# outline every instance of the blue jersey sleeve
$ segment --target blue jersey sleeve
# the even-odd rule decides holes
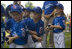
[[[64,31],[65,27],[65,17],[63,16],[59,19],[58,23],[59,21],[59,25],[63,28]]]
[[[41,19],[36,25],[37,25],[36,28],[37,26],[36,31],[38,34],[38,36],[42,36],[45,32],[44,31],[44,23]]]

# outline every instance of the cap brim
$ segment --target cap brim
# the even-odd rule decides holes
[[[16,10],[12,10],[14,11],[11,11],[11,13],[14,12],[18,12],[19,14],[23,13]]]

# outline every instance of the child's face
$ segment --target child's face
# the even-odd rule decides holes
[[[20,14],[17,12],[12,12],[12,18],[13,18],[19,21],[20,20],[22,19],[22,14]]]
[[[32,11],[30,14],[31,19],[32,17],[33,19],[34,14]]]
[[[60,8],[56,7],[56,13],[61,13],[63,10]]]
[[[33,18],[37,19],[41,17],[40,16],[38,13],[34,12],[33,13]]]
[[[24,12],[25,17],[26,16],[30,16],[30,12],[26,10]]]

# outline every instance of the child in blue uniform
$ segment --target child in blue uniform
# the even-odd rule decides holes
[[[14,19],[11,19],[7,22],[10,22],[10,25],[7,27],[10,27],[6,29],[10,29],[10,30],[12,37],[7,37],[10,39],[7,41],[10,45],[11,44],[10,48],[25,48],[27,43],[28,35],[27,31],[28,31],[26,26],[25,25],[24,20],[22,20],[22,8],[20,6],[14,5],[11,7],[11,14],[13,15],[12,18]]]
[[[35,48],[42,48],[42,43],[41,45],[42,37],[43,33],[44,35],[44,22],[41,20],[42,10],[40,7],[35,7],[37,8],[33,8],[33,12],[34,14],[33,19],[35,26],[35,30],[37,33],[36,37],[37,35],[38,37],[39,38],[35,38],[33,37],[34,35],[32,37],[33,40],[35,44]]]
[[[63,13],[64,8],[62,4],[58,3],[56,6],[56,13],[55,17],[53,21],[53,25],[52,25],[49,27],[53,29],[54,36],[54,40],[55,48],[65,48],[65,36],[63,30],[64,32],[65,26],[65,17]]]
[[[24,15],[24,21],[27,26],[29,30],[30,34],[36,34],[35,29],[35,28],[34,24],[33,19],[30,18],[31,9],[29,8],[24,8],[24,10],[23,10],[25,14]],[[32,31],[31,32],[31,30],[32,30]]]
[[[5,36],[5,25],[2,17],[5,15],[5,11],[3,6],[1,4],[1,48],[4,48]]]
[[[27,26],[27,27],[29,30],[28,43],[28,48],[33,48],[34,47],[34,43],[32,39],[32,36],[30,35],[36,34],[35,29],[34,21],[30,18],[31,10],[29,7],[27,8],[25,8],[23,9],[24,13],[24,19],[25,23]]]

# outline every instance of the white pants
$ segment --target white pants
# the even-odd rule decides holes
[[[46,48],[46,34],[43,35],[43,40],[41,41],[43,49],[44,48]]]
[[[46,34],[43,35],[43,40],[40,42],[33,43],[35,42],[32,40],[32,36],[30,34],[28,37],[28,45],[27,43],[28,48],[35,48],[33,47],[38,48],[45,48],[46,44]]]
[[[41,42],[35,42],[35,48],[42,48],[42,46]]]
[[[64,32],[60,32],[62,33],[54,33],[54,40],[55,48],[65,48],[65,37]]]
[[[18,45],[14,43],[11,43],[9,46],[9,48],[27,48],[27,45]]]
[[[34,43],[32,39],[32,36],[30,34],[28,37],[28,43],[27,44],[28,48],[34,48],[34,46],[35,48]]]

